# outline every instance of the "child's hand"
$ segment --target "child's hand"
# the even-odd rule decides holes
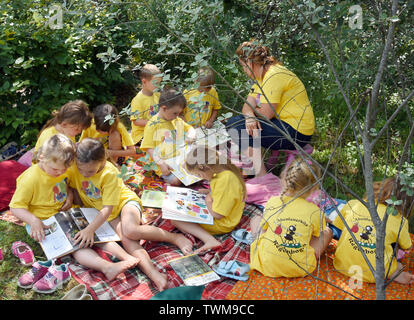
[[[211,195],[211,193],[207,194],[207,195],[205,199],[207,205],[210,204],[214,203],[213,202],[213,199]]]
[[[45,238],[45,234],[44,229],[49,229],[49,226],[44,225],[42,221],[38,218],[34,216],[33,219],[32,223],[30,223],[30,237],[39,242],[43,241]]]
[[[204,125],[207,129],[211,128],[213,125],[214,121],[208,120],[207,120]]]
[[[60,209],[61,211],[65,211],[71,208],[73,203],[74,195],[72,188],[68,188],[68,192],[66,201],[65,202]]]
[[[171,174],[171,170],[173,169],[164,162],[159,162],[161,163],[158,163],[159,168],[160,167],[162,174],[162,175],[167,176]]]
[[[94,243],[94,231],[89,228],[89,226],[84,229],[80,231],[75,235],[74,239],[76,244],[80,242],[79,247],[82,248],[92,247]]]
[[[200,189],[196,191],[201,194],[206,194],[210,193],[210,190],[208,189]]]

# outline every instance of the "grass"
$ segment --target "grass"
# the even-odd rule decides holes
[[[12,254],[11,249],[12,243],[19,240],[25,242],[33,249],[36,259],[42,261],[46,261],[47,260],[39,244],[28,236],[24,227],[8,222],[0,220],[0,247],[3,251],[4,260],[0,262],[0,300],[58,300],[62,298],[66,292],[78,284],[76,280],[71,277],[70,281],[64,284],[62,289],[59,289],[53,293],[49,294],[40,294],[30,289],[23,289],[17,286],[17,281],[21,275],[30,270],[30,267],[23,266],[17,258]]]

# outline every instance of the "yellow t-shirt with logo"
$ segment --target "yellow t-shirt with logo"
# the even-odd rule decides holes
[[[157,114],[159,109],[158,105],[160,96],[160,92],[155,92],[150,96],[145,95],[141,90],[131,101],[131,111],[140,113],[137,115],[133,115],[130,117],[131,123],[131,136],[134,143],[135,144],[141,140],[144,134],[144,130],[145,126],[138,126],[133,123],[136,119],[148,120],[152,117]]]
[[[35,151],[37,151],[43,144],[46,141],[53,136],[60,133],[55,127],[54,125],[43,130],[37,140],[35,147]],[[76,137],[71,137],[67,136],[75,143],[76,143]]]
[[[177,145],[185,145],[185,140],[186,134],[192,127],[179,117],[173,120],[169,121],[163,119],[157,114],[151,118],[145,127],[143,140],[142,140],[140,148],[144,151],[148,149],[154,149],[154,152],[162,159],[168,159],[177,156],[180,151]],[[162,175],[161,169],[157,166],[157,170],[154,171],[158,176]]]
[[[376,231],[368,210],[359,200],[351,200],[342,208],[341,213],[354,236],[364,251],[375,271],[376,265]],[[336,219],[337,223],[336,226],[342,230],[342,233],[337,246],[333,263],[336,270],[344,275],[357,277],[356,273],[357,269],[362,272],[362,280],[366,282],[374,283],[375,280],[366,262],[349,232],[345,227],[341,219]],[[384,257],[386,274],[394,251],[391,244],[397,242],[397,236],[401,226],[401,229],[398,240],[399,247],[404,250],[409,249],[412,245],[409,233],[409,222],[400,214],[394,216],[390,214],[387,221],[385,236],[385,250]],[[380,203],[376,209],[381,220],[386,213],[386,206]],[[389,272],[389,277],[397,270],[397,262],[394,257]]]
[[[68,171],[57,177],[53,177],[49,175],[40,168],[38,164],[34,164],[23,172],[16,180],[16,189],[9,205],[10,208],[22,208],[27,210],[37,217],[42,220],[49,218],[58,212],[65,202],[67,198],[67,189],[69,182],[69,176]]]
[[[204,125],[211,116],[213,110],[219,110],[221,107],[216,89],[213,86],[207,93],[203,93],[195,89],[189,91],[187,90],[183,93],[187,101],[187,106],[184,110],[184,118],[185,122],[186,122],[194,127],[199,127]],[[200,102],[199,96],[203,94]]]
[[[231,232],[240,222],[245,204],[243,197],[243,187],[237,176],[231,170],[226,170],[214,175],[213,179],[210,181],[211,195],[213,200],[212,207],[213,211],[223,216],[221,219],[215,219],[213,225],[200,224],[200,226],[211,234],[223,234]]]
[[[106,205],[113,206],[112,212],[107,220],[110,221],[116,218],[120,213],[124,205],[129,201],[133,200],[142,203],[136,193],[129,189],[124,183],[121,178],[117,176],[119,173],[118,169],[111,163],[107,161],[103,169],[91,177],[85,178],[79,171],[76,165],[72,166],[68,171],[70,178],[70,186],[78,191],[84,207],[96,208],[97,210],[101,210]]]
[[[263,104],[274,103],[278,105],[275,111],[279,116],[281,120],[287,123],[299,132],[305,135],[313,135],[315,128],[315,121],[312,107],[309,100],[305,87],[299,78],[292,72],[280,64],[270,66],[262,81],[258,81],[259,86],[255,83],[252,87],[249,95],[256,98],[257,105]]]
[[[81,141],[86,138],[93,138],[98,140],[103,144],[106,149],[108,149],[108,140],[109,134],[107,133],[102,134],[100,133],[96,130],[96,126],[93,120],[92,119],[92,123],[90,127],[82,131],[81,137],[80,137],[79,141]],[[120,133],[122,142],[122,147],[126,147],[135,145],[129,133],[125,127],[121,122],[118,122],[117,131]]]
[[[250,268],[257,270],[266,276],[273,277],[300,277],[308,275],[303,269],[310,273],[315,270],[317,263],[313,247],[309,244],[312,236],[319,237],[321,232],[326,229],[326,223],[324,214],[316,205],[301,198],[294,198],[286,196],[270,198],[266,204],[262,221],[264,232],[250,245]]]

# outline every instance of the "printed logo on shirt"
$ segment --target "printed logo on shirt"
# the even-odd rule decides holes
[[[85,194],[90,198],[95,199],[99,199],[101,198],[101,194],[100,190],[96,187],[95,188],[94,184],[90,181],[84,180],[86,181],[82,181],[82,189]]]
[[[291,224],[287,226],[287,227],[280,223],[276,227],[274,231],[274,233],[278,236],[279,240],[280,241],[275,240],[275,245],[280,247],[292,249],[298,249],[302,247],[303,246],[297,238],[302,236],[301,234],[297,232],[297,229],[295,224]]]
[[[67,195],[67,182],[68,178],[65,178],[63,181],[59,182],[53,187],[54,199],[54,203],[58,202],[62,202],[66,201]]]
[[[149,111],[150,117],[154,116],[158,113],[159,109],[159,105],[157,104],[153,105],[152,104],[149,108]]]
[[[357,240],[358,244],[363,248],[366,253],[374,253],[376,248],[376,235],[375,230],[370,219],[362,219],[360,220],[356,220],[351,227],[351,231],[354,235]],[[350,235],[348,240],[354,250],[359,251],[358,246]],[[363,220],[367,220],[364,224]]]

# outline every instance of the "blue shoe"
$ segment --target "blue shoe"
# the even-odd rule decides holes
[[[253,241],[253,238],[250,232],[244,229],[237,229],[239,230],[234,230],[232,233],[232,237],[237,241],[250,245]]]
[[[247,264],[242,263],[236,260],[231,260],[229,261],[222,261],[217,265],[219,266],[213,266],[213,270],[218,274],[225,277],[232,278],[232,279],[245,281],[247,280],[249,276],[247,273],[250,269],[249,265]]]

